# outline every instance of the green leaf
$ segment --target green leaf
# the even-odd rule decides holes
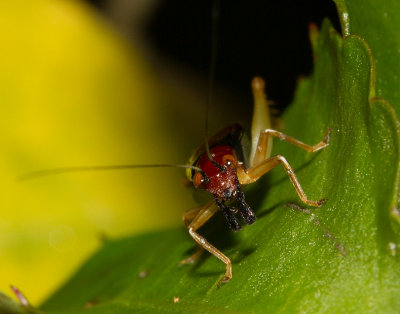
[[[41,312],[33,308],[30,304],[26,304],[24,305],[19,303],[13,299],[6,295],[1,292],[0,293],[0,313],[5,314],[40,314]]]
[[[0,313],[9,314],[22,314],[25,312],[24,311],[21,305],[17,303],[17,302],[6,295],[0,292]]]
[[[224,271],[224,265],[214,257],[205,254],[196,264],[179,268],[177,263],[192,252],[193,244],[183,228],[165,231],[108,242],[71,279],[41,307],[46,312],[80,313],[192,312],[395,312],[400,306],[399,227],[395,207],[397,203],[399,164],[399,138],[398,123],[394,111],[387,101],[375,97],[374,82],[375,71],[372,53],[365,39],[348,31],[342,39],[326,20],[320,32],[311,27],[311,38],[314,51],[315,69],[312,76],[300,82],[294,102],[284,116],[285,132],[312,145],[321,140],[327,127],[332,129],[330,146],[318,153],[306,153],[283,142],[276,143],[273,153],[284,155],[294,168],[307,195],[313,199],[329,198],[320,209],[306,208],[299,200],[283,169],[276,168],[262,180],[247,189],[247,199],[258,215],[258,221],[237,233],[230,233],[219,215],[199,231],[233,260],[233,280],[217,289],[217,283]],[[338,1],[343,17],[344,3]],[[298,205],[287,206],[290,202]]]
[[[400,108],[400,91],[399,87],[400,83],[400,49],[399,45],[400,41],[400,32],[398,31],[400,23],[400,15],[395,13],[400,12],[400,2],[395,0],[376,1],[372,0],[361,1],[347,0],[335,0],[342,23],[342,28],[347,30],[347,34],[356,34],[363,37],[367,41],[375,60],[376,70],[376,96],[385,98],[395,109],[398,115]]]

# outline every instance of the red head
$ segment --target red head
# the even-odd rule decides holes
[[[241,228],[234,214],[239,211],[244,220],[249,224],[255,222],[256,218],[254,214],[246,203],[237,175],[237,160],[232,147],[228,145],[219,145],[210,149],[211,160],[206,152],[201,156],[196,164],[202,171],[194,173],[193,182],[195,187],[204,189],[213,194],[217,205],[223,212],[231,228],[236,231]],[[238,209],[225,205],[225,202],[233,199],[237,200]]]
[[[236,172],[237,161],[231,146],[221,145],[213,148],[209,151],[213,160],[209,159],[205,152],[196,165],[203,170],[202,172],[198,172],[194,175],[193,182],[196,187],[201,187],[222,200],[229,200],[234,197],[237,191],[237,186],[238,182]]]

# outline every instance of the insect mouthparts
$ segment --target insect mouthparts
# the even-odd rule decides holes
[[[248,204],[243,200],[238,199],[239,210],[240,214],[247,224],[249,225],[253,224],[256,220],[257,219],[254,213]]]
[[[226,189],[223,191],[223,195],[224,199],[228,199],[226,200],[233,198],[231,197],[235,195],[234,194],[232,190],[233,189],[228,189],[230,188]]]

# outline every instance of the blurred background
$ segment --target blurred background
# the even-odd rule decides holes
[[[191,190],[183,185],[183,169],[149,169],[66,174],[20,182],[16,180],[18,176],[32,171],[67,166],[84,166],[117,164],[184,163],[204,138],[205,105],[208,97],[208,73],[210,65],[211,19],[212,1],[120,0],[87,1],[69,0],[23,0],[0,2],[1,57],[0,62],[0,172],[0,290],[8,293],[10,284],[17,285],[36,306],[68,278],[73,271],[108,238],[121,237],[151,230],[180,226],[182,212],[195,205]],[[298,77],[311,73],[312,57],[307,34],[308,23],[313,22],[319,25],[324,17],[329,17],[339,30],[334,2],[317,0],[286,1],[221,1],[218,42],[218,57],[214,101],[210,109],[209,120],[211,133],[233,122],[249,123],[252,105],[250,83],[252,76],[261,75],[266,79],[267,92],[281,112],[291,102]]]

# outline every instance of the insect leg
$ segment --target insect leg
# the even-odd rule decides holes
[[[251,150],[250,157],[249,161],[252,162],[256,154],[260,136],[263,130],[271,128],[271,122],[268,103],[267,98],[265,92],[265,84],[264,80],[260,77],[254,77],[251,83],[254,101],[254,105],[252,121],[251,128]],[[266,156],[264,159],[270,157],[272,147],[272,143],[271,139],[267,140],[265,147],[265,152]]]
[[[203,206],[198,208],[199,209],[198,213],[187,227],[196,230],[198,229],[206,223],[219,209],[215,202],[211,201],[209,202]]]
[[[184,213],[183,218],[186,227],[196,227],[195,231],[202,226],[217,210],[218,212],[218,208],[215,203],[216,202],[211,201],[203,206],[196,207]],[[179,262],[179,266],[186,264],[191,264],[195,262],[200,256],[204,250],[202,246],[197,244],[197,250],[189,257]]]
[[[201,209],[203,209],[204,206],[200,206],[193,208],[187,211],[183,214],[183,221],[186,227],[190,224],[190,222],[194,219]]]
[[[204,207],[205,206],[200,206],[191,209],[184,213],[183,218],[184,223],[187,228],[189,225],[196,216]],[[195,262],[200,256],[204,250],[201,246],[197,245],[197,248],[194,254],[193,254],[189,257],[179,262],[179,266],[181,266],[185,264],[191,264]]]
[[[203,237],[196,232],[197,228],[198,229],[214,215],[219,209],[215,202],[212,201],[206,204],[199,212],[189,225],[188,228],[189,233],[199,247],[203,250],[205,249],[226,264],[226,269],[225,276],[218,282],[218,286],[223,282],[229,281],[232,277],[232,268],[230,259],[212,245]],[[200,255],[197,250],[194,255]],[[189,262],[193,256],[188,258]]]
[[[283,133],[270,129],[271,125],[268,102],[265,92],[265,83],[263,79],[259,77],[255,77],[252,81],[252,87],[254,102],[254,107],[251,130],[252,144],[250,158],[250,166],[254,167],[271,156],[272,144],[272,139],[269,135],[279,138],[310,152],[314,152],[328,146],[330,129],[326,133],[323,141],[313,146],[304,143]]]
[[[324,148],[329,145],[329,139],[330,131],[329,127],[324,136],[324,139],[315,145],[312,146],[304,143],[296,139],[281,132],[271,129],[267,129],[262,131],[258,140],[256,152],[252,161],[251,165],[255,166],[259,164],[269,157],[268,154],[268,145],[270,140],[269,136],[277,137],[281,140],[286,141],[309,152],[315,152],[319,150]]]
[[[180,266],[187,264],[192,264],[200,257],[204,250],[201,246],[197,245],[197,242],[196,244],[196,250],[192,255],[185,259],[180,261],[178,264]]]
[[[286,171],[302,202],[309,205],[316,207],[320,207],[327,199],[323,199],[318,201],[308,199],[301,186],[293,170],[290,165],[284,157],[280,155],[277,155],[263,161],[257,165],[251,168],[246,170],[242,165],[239,165],[238,170],[238,177],[241,184],[248,184],[257,181],[259,178],[279,164],[283,165]]]

